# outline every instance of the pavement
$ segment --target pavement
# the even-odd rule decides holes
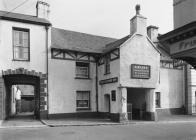
[[[42,127],[53,127],[72,126],[91,126],[110,125],[120,125],[139,124],[150,124],[169,123],[181,123],[192,122],[196,122],[196,116],[194,115],[170,115],[166,116],[160,117],[158,121],[149,121],[133,120],[125,122],[117,123],[119,122],[112,122],[111,120],[107,119],[59,119],[41,120],[37,120],[31,117],[21,118],[14,118],[7,120],[3,121],[1,125],[0,124],[0,128],[20,128],[25,127],[23,128]]]

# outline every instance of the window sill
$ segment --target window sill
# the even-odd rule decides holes
[[[79,77],[75,77],[75,79],[87,80],[91,80],[91,78],[85,78]]]
[[[108,75],[112,73],[110,71],[109,73],[105,73],[104,75]]]
[[[30,62],[30,60],[20,60],[14,59],[11,61],[17,61],[26,62]]]
[[[76,111],[91,111],[91,109],[89,108],[77,108]]]
[[[156,107],[156,109],[163,109],[160,107]]]

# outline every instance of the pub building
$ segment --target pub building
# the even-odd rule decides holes
[[[195,9],[196,1],[194,0],[174,0],[173,2],[174,16],[174,30],[171,31],[165,34],[160,36],[159,39],[161,43],[169,53],[173,59],[181,60],[181,63],[176,64],[179,66],[183,66],[184,72],[184,93],[185,91],[184,97],[185,113],[190,115],[194,115],[196,112],[196,70],[195,72],[196,66],[196,18]]]
[[[71,118],[109,118],[114,121],[141,120],[156,120],[165,115],[182,113],[187,101],[187,96],[184,96],[187,88],[183,83],[189,79],[184,78],[184,70],[188,70],[178,65],[181,61],[175,60],[170,57],[168,49],[161,43],[157,40],[158,32],[158,27],[154,26],[147,26],[147,18],[141,15],[139,5],[136,6],[136,14],[130,21],[130,31],[128,35],[120,39],[99,36],[56,28],[49,22],[47,15],[49,4],[38,0],[36,16],[32,16],[15,13],[0,12],[0,45],[1,49],[0,56],[0,119],[3,120],[15,117],[17,112],[13,107],[16,107],[12,100],[14,93],[13,86],[19,88],[24,92],[28,91],[28,87],[31,87],[32,93],[21,93],[26,97],[21,105],[24,109],[24,102],[26,106],[24,110],[34,110],[33,115],[38,119]],[[191,46],[186,41],[181,44],[183,50]],[[194,59],[191,57],[184,57],[187,61]],[[192,24],[187,27],[182,27],[186,29],[194,27]],[[194,29],[192,33],[187,32],[185,36],[194,34]],[[169,42],[178,40],[171,38]],[[20,85],[31,85],[29,86],[18,86]],[[179,30],[180,32],[185,30]]]

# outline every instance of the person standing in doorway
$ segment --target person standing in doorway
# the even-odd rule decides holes
[[[15,95],[16,103],[16,114],[21,112],[21,91],[16,85],[17,90],[16,91],[16,97]]]

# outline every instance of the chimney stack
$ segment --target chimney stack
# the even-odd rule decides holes
[[[36,15],[38,18],[42,18],[46,19],[50,20],[49,19],[50,8],[49,10],[50,5],[48,3],[41,0],[38,0],[36,6]]]
[[[140,11],[141,9],[139,4],[137,4],[135,8],[136,12],[136,14],[130,21],[130,33],[131,35],[137,32],[138,33],[142,35],[147,35],[147,31],[146,30],[147,24],[146,22],[147,18],[142,16],[140,13]]]
[[[158,27],[154,26],[150,25],[152,26],[148,26],[147,28],[147,32],[148,36],[151,40],[151,41],[155,43],[158,42],[158,38],[157,40],[158,34]]]

